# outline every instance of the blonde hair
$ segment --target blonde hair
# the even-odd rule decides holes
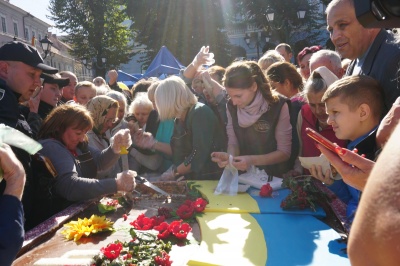
[[[97,77],[93,79],[93,84],[94,82],[95,86],[107,85],[107,83],[104,78],[103,78],[100,76]],[[99,82],[100,84],[98,85],[95,83]]]
[[[75,87],[75,96],[77,96],[78,92],[82,87],[89,88],[91,88],[97,95],[96,87],[92,82],[88,81],[82,81],[78,83]]]
[[[158,111],[159,112],[160,120],[164,120],[176,118],[180,118],[183,113],[188,109],[193,106],[197,103],[197,98],[186,85],[184,81],[180,78],[176,76],[172,76],[162,81],[161,81],[156,90],[155,95],[155,100]]]
[[[149,101],[154,101],[155,97],[155,92],[160,82],[158,80],[154,82],[149,86],[149,87],[147,91],[148,97],[151,100]]]
[[[153,105],[151,101],[150,101],[146,92],[140,92],[138,93],[137,93],[134,99],[130,105],[129,108],[129,113],[135,113],[136,108],[140,106],[143,107],[144,107],[151,111],[153,109]]]
[[[259,59],[258,63],[259,67],[264,71],[267,70],[268,67],[274,63],[279,62],[285,62],[285,60],[283,56],[279,54],[276,50],[269,50]]]

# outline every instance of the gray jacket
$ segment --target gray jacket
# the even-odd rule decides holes
[[[117,186],[114,178],[100,179],[93,179],[82,177],[82,173],[74,157],[62,143],[53,139],[47,139],[38,141],[42,144],[43,148],[40,152],[43,155],[49,158],[53,164],[58,174],[54,185],[55,191],[58,195],[70,201],[78,201],[92,199],[105,194],[109,194],[117,192]],[[89,146],[89,151],[90,151],[98,170],[105,170],[113,166],[117,162],[119,155],[114,153],[110,146],[104,150],[100,150]],[[83,154],[78,148],[77,150],[78,154]]]

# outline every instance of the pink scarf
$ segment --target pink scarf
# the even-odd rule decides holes
[[[256,95],[252,103],[244,108],[237,108],[237,113],[239,126],[243,128],[246,128],[254,124],[260,117],[263,114],[269,109],[269,105],[268,103],[263,97],[260,91],[257,91]]]

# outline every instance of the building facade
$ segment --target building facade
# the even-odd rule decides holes
[[[56,35],[49,32],[51,25],[37,18],[28,12],[10,3],[9,0],[0,0],[0,46],[1,46],[8,42],[15,40],[25,42],[36,47],[43,57],[46,56],[39,41],[43,39],[47,35],[49,39],[53,44],[50,51],[44,59],[45,63],[62,71],[70,71],[76,74],[79,81],[92,79],[92,73],[78,60],[77,60],[70,55],[71,48],[65,43],[58,39]]]

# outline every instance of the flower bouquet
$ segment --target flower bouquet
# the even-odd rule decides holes
[[[173,245],[183,246],[191,243],[192,239],[188,239],[188,235],[193,230],[189,223],[193,221],[196,216],[201,215],[208,202],[201,198],[197,198],[195,201],[187,200],[178,207],[176,211],[169,208],[163,207],[159,208],[156,216],[148,217],[144,214],[140,214],[137,218],[128,224],[133,227],[128,230],[133,240],[126,242],[116,241],[107,245],[100,250],[100,254],[93,257],[91,265],[134,265],[138,264],[143,265],[171,265],[171,260],[169,254]],[[171,222],[167,222],[168,218]]]
[[[285,210],[289,210],[310,208],[314,211],[316,211],[316,205],[318,201],[322,198],[328,201],[331,199],[318,189],[313,182],[314,182],[314,178],[310,176],[300,176],[298,177],[288,177],[283,180],[282,187],[285,187],[291,190],[291,193],[281,202],[280,207]]]

